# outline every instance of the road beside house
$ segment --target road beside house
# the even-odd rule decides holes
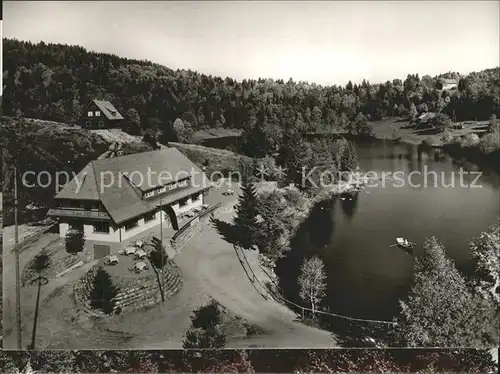
[[[250,336],[228,335],[227,348],[259,347],[268,348],[301,347],[305,346],[321,348],[337,346],[331,333],[304,325],[296,321],[296,315],[284,306],[269,298],[265,300],[252,286],[239,262],[232,245],[224,241],[211,224],[206,224],[203,228],[174,259],[183,276],[183,286],[180,292],[164,303],[149,309],[96,321],[76,310],[72,298],[73,285],[96,261],[90,262],[60,278],[52,279],[42,290],[37,335],[37,349],[170,349],[182,349],[182,341],[191,322],[190,317],[192,312],[213,298],[225,307],[233,315],[239,317],[260,333]],[[5,321],[5,348],[15,349],[15,272],[13,266],[7,266],[4,273]],[[27,286],[22,289],[23,346],[30,343],[36,295],[36,286]],[[232,220],[234,213],[233,206],[240,190],[236,185],[231,185],[236,195],[228,196],[221,195],[228,186],[213,190],[207,200],[211,205],[221,201],[224,205],[217,214],[219,218],[228,221]],[[27,245],[21,253],[21,268],[45,246],[50,244],[52,235],[44,235],[37,240]],[[257,252],[248,252],[248,258],[254,271],[258,272]],[[4,263],[14,264],[14,252],[8,251],[4,256]]]
[[[233,341],[229,340],[227,344],[229,348],[255,347],[272,348],[297,348],[306,346],[318,348],[335,347],[336,343],[330,332],[307,326],[296,321],[296,315],[289,309],[270,298],[266,299],[254,288],[245,274],[232,245],[223,240],[217,231],[210,225],[205,227],[197,236],[192,239],[175,259],[183,274],[184,278],[196,283],[202,288],[204,293],[215,299],[225,307],[251,324],[259,327],[265,333]],[[246,251],[247,258],[253,270],[259,279],[266,279],[265,275],[258,266],[258,253],[254,251]],[[227,221],[231,221],[234,215],[233,210],[221,214],[218,218]]]

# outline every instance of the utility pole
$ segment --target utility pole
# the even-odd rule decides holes
[[[20,270],[19,247],[18,224],[18,197],[17,174],[17,168],[18,167],[14,166],[14,213],[15,235],[15,264],[16,286],[16,312],[17,334],[17,346],[18,350],[22,350],[22,336],[21,325],[22,327],[21,318],[21,301],[20,292],[21,294],[20,285]]]
[[[33,327],[31,343],[28,349],[33,350],[35,349],[35,343],[36,335],[37,323],[39,311],[39,303],[41,287],[42,285],[46,285],[48,282],[47,278],[43,277],[40,274],[39,276],[35,281],[39,282],[38,283],[38,288],[36,302],[35,310],[34,323]]]
[[[160,198],[160,232],[161,252],[161,264],[162,266],[161,271],[162,277],[161,281],[162,289],[163,295],[165,291],[164,288],[164,278],[165,280],[164,271],[164,252],[165,252],[163,244],[163,212],[162,195]]]

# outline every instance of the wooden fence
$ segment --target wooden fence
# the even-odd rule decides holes
[[[255,273],[246,256],[245,250],[234,244],[233,247],[246,276],[253,287],[264,299],[273,299],[288,306],[293,311],[303,318],[306,314],[312,314],[312,309],[298,304],[285,298],[279,291],[279,286],[274,280],[272,275],[263,267],[259,265],[260,269],[264,272],[269,279],[271,284],[264,284]],[[376,331],[391,331],[399,324],[394,321],[365,319],[356,318],[329,312],[330,311],[318,310],[314,310],[314,315],[321,315],[329,319],[334,320],[342,321],[348,325],[351,330],[355,330],[362,334],[366,337],[370,337]]]

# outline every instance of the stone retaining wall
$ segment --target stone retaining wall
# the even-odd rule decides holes
[[[188,227],[177,237],[171,240],[170,244],[173,249],[175,254],[178,254],[187,243],[196,233],[200,232],[203,226],[208,221],[209,217],[208,216],[201,219],[194,224],[192,224]]]
[[[208,223],[211,216],[212,215],[220,214],[222,210],[228,209],[222,209],[220,205],[213,208],[215,209],[205,212],[194,218],[179,230],[178,234],[170,240],[170,244],[175,254],[178,254],[184,247],[191,238],[197,233],[201,231],[204,226]]]
[[[151,276],[134,280],[132,283],[120,285],[120,289],[115,299],[116,303],[115,307],[115,311],[120,310],[120,313],[137,311],[154,305],[161,302],[161,295],[155,273],[151,272]],[[92,268],[75,284],[74,289],[75,299],[77,306],[89,314],[96,316],[104,316],[104,313],[91,308],[89,302],[89,296],[92,289],[92,284],[96,274],[97,270],[101,265],[99,264]],[[168,264],[165,273],[165,278],[164,282],[165,290],[165,299],[167,299],[179,291],[182,286],[182,278],[179,269],[173,264]]]

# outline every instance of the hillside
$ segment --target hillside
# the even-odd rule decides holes
[[[404,79],[397,78],[377,85],[364,81],[360,84],[348,83],[345,87],[335,86],[324,87],[313,83],[265,79],[236,81],[231,78],[212,77],[192,71],[174,70],[151,62],[125,59],[114,55],[90,52],[81,47],[42,43],[36,44],[4,39],[4,68],[5,96],[4,115],[32,117],[68,123],[77,118],[88,101],[94,98],[108,99],[128,118],[125,126],[133,127],[135,131],[157,128],[162,130],[167,140],[175,141],[174,121],[180,117],[187,132],[214,129],[240,129],[249,134],[254,131],[266,134],[277,134],[293,126],[309,132],[320,132],[347,126],[361,115],[374,122],[385,117],[404,116],[410,111],[442,111],[457,120],[488,120],[492,114],[500,115],[500,68],[490,69],[465,76],[450,72],[434,77],[410,74]],[[439,78],[454,78],[458,80],[458,89],[439,91]]]
[[[169,146],[177,148],[181,152],[198,166],[201,167],[205,167],[208,175],[221,172],[225,177],[229,176],[229,173],[239,171],[241,167],[246,166],[251,167],[253,159],[227,150],[207,147],[199,145],[169,142]]]
[[[9,117],[2,117],[2,138],[7,141],[4,157],[4,165],[13,165],[15,159],[20,179],[25,171],[32,171],[37,175],[41,175],[40,184],[47,187],[38,186],[28,187],[19,181],[19,215],[20,223],[42,217],[56,192],[56,172],[66,172],[69,177],[81,170],[88,162],[97,158],[109,148],[111,142],[99,135],[83,129],[63,123],[33,119],[17,119]],[[141,142],[124,143],[123,150],[125,154],[141,152],[152,149],[148,144]],[[12,224],[12,195],[5,193],[3,197],[3,203],[5,207],[4,224],[8,225]],[[3,171],[3,178],[4,184],[12,193],[13,183],[13,169],[5,167]],[[51,177],[50,184],[47,175],[43,176],[42,172],[48,172]],[[60,176],[60,185],[65,183],[64,176]],[[27,179],[28,184],[34,182],[28,174]]]

